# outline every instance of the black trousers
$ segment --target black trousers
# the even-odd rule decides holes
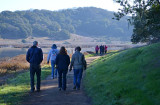
[[[66,84],[67,80],[66,77],[67,73],[67,69],[65,70],[61,69],[58,69],[59,77],[58,78],[59,88],[63,88],[61,89],[66,90]]]
[[[34,91],[35,90],[34,83],[34,77],[36,73],[37,80],[36,89],[39,90],[40,90],[41,78],[41,66],[39,65],[30,64],[30,79],[31,91]]]
[[[98,51],[96,49],[96,54],[98,54]]]

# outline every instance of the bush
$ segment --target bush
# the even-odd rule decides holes
[[[21,42],[23,43],[26,43],[26,40],[24,39],[23,38]]]
[[[3,75],[10,72],[10,71],[25,70],[29,69],[29,64],[26,60],[26,55],[20,55],[16,56],[12,58],[4,60],[0,62],[0,74]],[[43,65],[47,64],[47,54],[44,54],[44,59],[41,65]]]

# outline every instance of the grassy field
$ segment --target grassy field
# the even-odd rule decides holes
[[[92,57],[97,55],[94,53],[92,54],[86,54],[85,57],[86,58]]]
[[[26,60],[26,55],[22,54],[24,55],[19,55],[9,59],[2,61],[0,61],[0,76],[3,76],[8,74],[11,73],[19,72],[20,71],[29,69],[29,64]],[[47,54],[44,54],[44,59],[41,65],[42,65],[42,66],[47,64]]]
[[[27,95],[30,89],[30,82],[29,71],[24,73],[19,74],[12,79],[8,79],[8,81],[5,85],[1,86],[0,87],[0,105],[19,105],[24,96]],[[42,69],[42,77],[41,75],[42,80],[46,78],[50,73],[51,75],[51,68],[48,66],[44,66]]]
[[[12,58],[8,58],[3,60],[4,59],[0,60],[0,76],[4,76],[12,73],[18,72],[24,70],[28,70],[29,68],[29,64],[26,60],[26,55],[24,54],[20,55],[19,55]],[[47,64],[47,58],[48,54],[44,54],[44,61],[43,59],[41,66],[42,64],[42,66]],[[89,57],[95,56],[97,54],[90,54],[86,52],[84,52],[84,54],[86,58]],[[70,58],[72,57],[72,54],[69,54]]]
[[[135,48],[119,52],[117,52],[111,53],[94,61],[89,67],[86,72],[85,80],[84,81],[85,89],[89,96],[90,97],[91,97],[93,101],[93,105],[160,105],[160,52],[160,43],[156,43],[158,44],[154,44],[147,46],[139,48]]]
[[[69,45],[67,44],[74,45],[96,45],[105,44],[105,41],[101,39],[105,39],[103,38],[96,38],[81,36],[82,35],[71,34],[70,37],[70,39],[64,40],[54,40],[50,38],[46,37],[29,37],[25,39],[1,39],[0,37],[0,46],[3,45],[1,46],[5,45],[9,45],[13,46],[13,45],[21,48],[22,47],[24,46],[27,47],[30,45],[32,45],[33,41],[37,40],[38,41],[40,46],[45,46],[43,45],[48,46],[49,44],[49,46],[53,44],[53,43],[59,45]],[[23,41],[21,40],[25,40],[25,44]],[[113,44],[115,43],[110,43]],[[124,43],[127,44],[129,43]]]

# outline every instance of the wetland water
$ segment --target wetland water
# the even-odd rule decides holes
[[[12,57],[22,54],[26,54],[26,53],[28,50],[28,48],[17,48],[3,47],[5,48],[0,48],[0,58],[11,57]],[[81,52],[91,51],[94,52],[95,48],[93,47],[89,47],[91,48],[82,48],[82,51]],[[119,50],[124,49],[124,47],[109,47],[108,50]],[[43,53],[46,54],[49,52],[50,48],[42,48]],[[71,54],[69,53],[74,53],[74,48],[66,48],[68,53]],[[58,49],[60,49],[59,47]]]

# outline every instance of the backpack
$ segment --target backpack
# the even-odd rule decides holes
[[[52,59],[56,59],[57,54],[58,56],[58,51],[57,50],[53,50],[52,49],[51,54]]]

